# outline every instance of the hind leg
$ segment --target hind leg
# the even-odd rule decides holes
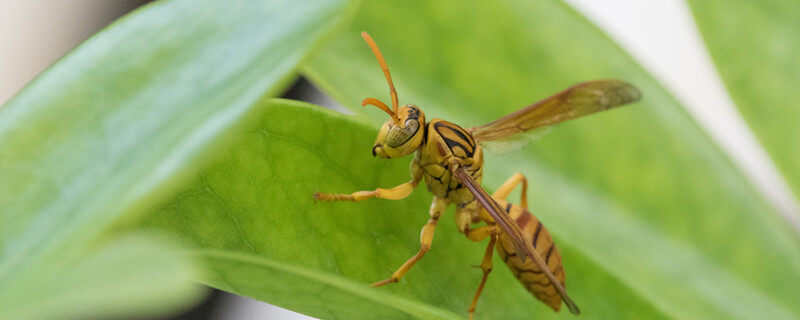
[[[480,266],[479,266],[483,272],[483,275],[481,281],[469,308],[468,310],[469,316],[469,320],[473,318],[477,303],[480,296],[486,283],[489,274],[492,270],[493,266],[492,261],[493,254],[493,250],[497,237],[494,235],[492,235],[489,243],[486,249],[483,260]]]
[[[527,190],[528,186],[527,179],[520,173],[516,173],[499,187],[491,197],[497,200],[505,200],[511,192],[518,184],[522,183],[521,202],[520,204],[524,210],[528,210],[527,201]]]

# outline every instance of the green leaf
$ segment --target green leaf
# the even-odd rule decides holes
[[[150,228],[173,231],[185,241],[201,248],[239,253],[210,260],[213,273],[201,280],[205,284],[258,299],[319,318],[374,319],[439,318],[452,316],[450,312],[464,316],[482,275],[481,271],[472,266],[479,264],[486,244],[472,243],[456,232],[453,219],[442,219],[431,250],[400,283],[372,290],[367,284],[387,277],[419,249],[419,229],[426,223],[431,194],[419,189],[402,201],[374,200],[356,203],[315,203],[311,195],[316,191],[345,192],[396,185],[409,179],[408,161],[383,161],[371,157],[371,146],[377,131],[370,126],[320,108],[286,100],[277,100],[261,107],[259,124],[245,135],[217,161],[203,171],[193,183],[160,209],[146,215],[144,224]],[[603,296],[613,291],[614,300],[582,299],[582,307],[593,311],[586,318],[661,317],[660,313],[625,286],[604,274],[594,262],[578,258],[574,250],[567,248],[563,257],[589,271],[577,280],[569,280],[571,288],[581,288],[585,294]],[[530,296],[499,260],[479,305],[479,313],[505,319],[555,314]]]
[[[108,229],[123,218],[148,210],[173,193],[208,159],[220,155],[221,147],[228,144],[231,133],[251,123],[254,103],[263,97],[280,94],[295,74],[297,65],[320,40],[343,20],[339,18],[345,7],[346,1],[239,1],[235,2],[175,0],[156,2],[118,21],[79,47],[41,75],[0,110],[0,275],[0,301],[14,301],[20,293],[43,288],[62,275],[81,276],[81,270],[73,270],[96,248],[89,246],[118,235]],[[43,289],[27,294],[47,296],[51,293]],[[121,253],[121,257],[133,258],[137,252]],[[68,285],[81,279],[59,279]],[[118,269],[121,279],[131,269]],[[90,287],[87,293],[102,287]],[[122,294],[126,288],[115,287]]]
[[[367,30],[381,47],[394,78],[401,102],[419,105],[429,118],[440,117],[469,127],[481,125],[581,81],[600,78],[619,78],[635,84],[644,93],[642,103],[561,125],[535,145],[509,157],[488,157],[484,183],[493,188],[514,172],[527,174],[532,183],[532,206],[563,247],[575,254],[564,257],[569,292],[588,316],[598,311],[587,303],[626,301],[613,291],[591,294],[592,287],[582,285],[583,277],[600,272],[671,318],[800,318],[800,307],[794,299],[800,294],[800,282],[792,281],[800,272],[800,256],[795,235],[692,120],[680,105],[611,40],[571,9],[557,1],[513,1],[469,2],[456,7],[430,0],[411,7],[400,1],[372,2],[365,4],[352,26],[302,70],[344,105],[380,124],[387,118],[380,110],[359,108],[361,99],[372,96],[387,100],[386,84],[372,55],[357,33]],[[489,288],[485,302],[506,291]],[[479,308],[478,315],[490,316],[495,311]],[[438,274],[459,272],[445,268]],[[447,246],[436,240],[433,247]],[[359,189],[386,185],[370,184]],[[526,301],[523,294],[513,300]],[[592,271],[585,265],[598,265]]]
[[[293,265],[283,264],[257,256],[225,251],[205,251],[197,254],[215,273],[208,277],[207,283],[215,287],[279,304],[287,308],[303,309],[321,319],[333,319],[337,318],[356,319],[368,317],[375,319],[421,318],[426,319],[455,319],[457,315],[416,302],[396,297],[384,292],[344,278]],[[313,297],[313,303],[308,303],[303,297]]]
[[[693,1],[688,1],[704,39],[728,90],[740,111],[788,181],[796,197],[800,197],[800,130],[798,126],[800,115],[797,111],[797,103],[800,99],[800,66],[797,62],[800,48],[800,7],[794,0],[746,1]]]
[[[0,301],[0,319],[78,319],[118,317],[126,316],[145,317],[163,314],[188,305],[199,298],[203,290],[192,282],[198,275],[196,268],[176,247],[165,247],[159,237],[140,234],[122,238],[103,246],[98,252],[83,256],[77,265],[58,273],[57,277],[39,287],[29,286]]]

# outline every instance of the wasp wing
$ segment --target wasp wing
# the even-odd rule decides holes
[[[541,256],[530,241],[527,241],[517,223],[511,219],[508,213],[492,198],[488,194],[470,175],[459,166],[453,170],[453,176],[472,193],[475,198],[492,217],[496,223],[511,240],[518,256],[524,261],[524,257],[530,257],[545,274],[570,310],[570,312],[576,315],[580,314],[580,310],[574,302],[568,296],[565,289],[553,274]]]
[[[513,136],[527,131],[550,126],[586,115],[636,101],[641,98],[641,93],[633,86],[623,81],[617,80],[598,80],[577,84],[563,91],[483,126],[470,128],[469,131],[477,141],[482,143],[490,141],[513,140]],[[533,139],[523,139],[525,143],[516,143],[517,148]],[[542,134],[533,135],[534,139]],[[491,146],[492,142],[485,145]]]
[[[554,126],[544,126],[521,133],[498,139],[489,141],[485,140],[480,140],[478,141],[484,150],[487,150],[494,154],[500,155],[509,153],[520,149],[529,143],[537,140],[551,131]]]

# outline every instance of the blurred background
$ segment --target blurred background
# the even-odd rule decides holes
[[[686,4],[678,0],[637,1],[633,0],[567,0],[566,2],[590,19],[633,55],[644,67],[664,84],[688,109],[695,118],[742,170],[767,199],[784,214],[785,218],[797,225],[799,209],[786,184],[735,108],[716,71]],[[4,0],[0,4],[0,102],[1,106],[34,77],[64,54],[102,28],[128,12],[148,2],[143,0],[77,0],[43,1]],[[183,315],[171,318],[186,319],[309,319],[304,316],[257,301],[213,289],[205,302]],[[284,96],[309,101],[337,109],[336,104],[310,85],[307,81],[300,79]]]
[[[132,10],[149,2],[145,0],[72,0],[47,1],[3,0],[0,4],[0,72],[0,105],[2,105],[38,74],[76,46],[107,25]],[[167,319],[312,319],[305,316],[258,301],[217,290],[209,289],[210,293],[207,299],[191,311]],[[290,98],[307,100],[325,103],[324,98],[305,81],[299,81],[285,95]]]

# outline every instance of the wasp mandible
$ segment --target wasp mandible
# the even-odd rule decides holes
[[[458,230],[471,240],[477,242],[490,238],[481,265],[483,275],[468,311],[471,319],[491,269],[495,244],[497,253],[524,287],[538,299],[557,312],[563,300],[571,312],[576,315],[581,312],[565,291],[565,273],[559,251],[553,242],[551,234],[527,209],[527,179],[517,172],[490,196],[480,185],[483,175],[483,146],[513,141],[517,148],[531,139],[519,139],[521,134],[531,134],[565,121],[639,100],[642,94],[633,86],[620,80],[600,80],[581,83],[483,126],[466,129],[447,121],[435,118],[427,122],[421,109],[414,105],[399,106],[398,96],[385,61],[375,42],[365,31],[362,36],[376,56],[390,89],[391,107],[376,98],[367,98],[362,101],[362,106],[372,105],[386,112],[391,118],[381,127],[372,150],[374,156],[387,159],[403,157],[415,152],[411,167],[412,180],[392,188],[341,194],[315,193],[314,198],[321,201],[360,201],[372,198],[398,200],[408,197],[423,178],[434,197],[429,213],[430,217],[421,232],[419,251],[402,265],[389,278],[371,284],[376,287],[399,281],[431,247],[435,227],[446,207],[451,204],[457,205],[455,216]],[[512,204],[506,200],[511,191],[521,184],[522,188],[520,205]],[[485,226],[474,226],[473,222],[484,222]]]

